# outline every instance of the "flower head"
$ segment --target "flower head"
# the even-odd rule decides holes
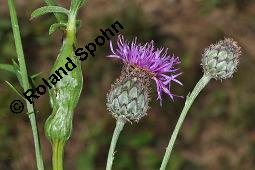
[[[154,47],[154,42],[152,41],[148,43],[143,44],[137,43],[137,37],[131,43],[125,40],[123,36],[119,34],[117,44],[117,49],[114,50],[111,41],[110,44],[111,50],[113,54],[107,57],[112,57],[120,59],[124,62],[124,65],[128,65],[147,74],[143,75],[155,81],[157,88],[158,99],[162,102],[162,96],[161,98],[163,92],[170,96],[172,100],[175,95],[170,92],[170,85],[171,81],[175,82],[181,85],[181,82],[176,78],[182,73],[176,73],[179,69],[174,67],[181,62],[178,57],[167,55],[167,49],[161,48],[159,49]]]
[[[202,56],[202,64],[205,75],[206,74],[216,79],[226,79],[232,77],[234,72],[237,70],[237,66],[239,61],[239,57],[241,53],[240,48],[236,42],[233,39],[229,38],[224,38],[226,39],[222,40],[215,44],[210,45],[208,48],[206,48]]]

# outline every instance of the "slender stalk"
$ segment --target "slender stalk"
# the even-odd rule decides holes
[[[121,118],[118,118],[116,122],[116,126],[112,137],[110,148],[108,154],[106,169],[107,170],[111,170],[112,168],[112,166],[114,158],[114,153],[117,141],[122,130],[124,126],[125,122],[126,121]]]
[[[15,43],[18,60],[21,74],[22,86],[24,90],[25,91],[30,88],[26,66],[26,64],[23,50],[22,45],[19,28],[16,12],[13,0],[8,0],[8,5],[10,13],[12,26]],[[44,168],[41,150],[40,141],[38,133],[37,125],[36,121],[35,112],[33,105],[34,104],[30,104],[26,99],[26,103],[29,117],[31,126],[32,128],[33,139],[34,141],[36,158],[37,166],[38,170],[44,170]]]
[[[64,147],[65,143],[63,141],[57,140],[59,141],[54,141],[52,145],[53,145],[53,154],[52,158],[53,166],[53,170],[63,170],[63,161]]]
[[[196,85],[193,90],[191,94],[187,96],[184,107],[178,120],[176,125],[169,142],[168,146],[167,146],[165,154],[161,165],[160,170],[165,170],[170,157],[171,153],[172,150],[176,139],[180,129],[186,116],[186,115],[195,99],[201,91],[208,83],[210,81],[211,77],[207,75],[203,75],[203,76]]]

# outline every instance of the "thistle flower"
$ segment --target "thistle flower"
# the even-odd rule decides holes
[[[186,99],[185,104],[178,120],[173,133],[172,134],[164,156],[161,165],[160,170],[165,170],[171,154],[174,144],[180,129],[187,114],[194,101],[198,95],[209,82],[212,78],[217,79],[221,79],[219,80],[226,79],[232,77],[234,72],[237,70],[237,66],[239,61],[239,57],[241,53],[240,48],[234,40],[230,38],[226,38],[222,40],[215,44],[213,44],[206,48],[202,56],[202,66],[204,71],[204,75],[202,77],[197,83],[192,92],[188,95]]]
[[[181,84],[181,82],[176,78],[182,73],[176,73],[179,69],[174,67],[181,62],[178,57],[167,55],[167,49],[162,48],[158,49],[154,47],[154,42],[152,41],[148,43],[142,44],[137,43],[137,37],[130,43],[124,40],[124,36],[120,35],[117,42],[117,48],[115,51],[113,48],[112,42],[110,42],[111,50],[113,54],[107,57],[117,58],[122,60],[124,64],[120,77],[112,87],[110,91],[107,96],[107,104],[108,110],[112,113],[115,118],[122,116],[126,119],[131,121],[133,120],[137,121],[146,114],[148,109],[149,97],[149,87],[151,79],[155,81],[157,88],[158,99],[162,104],[162,93],[165,93],[172,98],[176,95],[171,92],[169,88],[171,81]]]
[[[213,78],[218,79],[226,79],[232,77],[234,72],[237,70],[238,60],[239,62],[239,57],[241,53],[240,48],[234,40],[230,38],[224,38],[226,39],[222,40],[215,44],[210,45],[208,48],[206,48],[202,56],[202,64],[204,72],[204,73],[209,75]]]
[[[179,58],[174,56],[167,55],[167,49],[162,48],[158,49],[154,47],[154,42],[152,41],[143,45],[138,43],[136,38],[130,43],[124,40],[124,36],[120,35],[117,42],[117,50],[113,49],[112,41],[110,44],[111,50],[113,54],[107,57],[117,58],[122,60],[124,64],[121,73],[121,75],[112,86],[110,91],[107,95],[107,102],[106,104],[108,109],[116,119],[116,126],[113,135],[108,155],[107,161],[106,170],[111,170],[114,157],[114,151],[119,135],[123,128],[126,121],[134,121],[138,122],[140,118],[146,115],[146,113],[149,107],[149,87],[151,79],[155,81],[157,88],[158,100],[162,101],[162,93],[164,92],[173,99],[174,95],[169,89],[171,81],[181,84],[181,82],[176,79],[181,73],[176,73],[179,69],[174,67],[180,63]]]

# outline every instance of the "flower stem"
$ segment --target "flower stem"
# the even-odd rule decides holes
[[[180,129],[186,116],[186,115],[195,99],[204,87],[207,85],[211,78],[210,76],[204,74],[203,76],[196,85],[193,90],[191,94],[187,96],[184,107],[178,120],[168,145],[166,149],[166,151],[161,165],[160,170],[165,170],[170,157],[171,153],[172,150],[176,139]]]
[[[114,158],[114,153],[117,141],[122,130],[124,126],[125,122],[126,121],[122,119],[124,118],[118,118],[116,124],[116,125],[112,138],[110,148],[108,154],[106,169],[107,170],[111,170],[112,168],[112,166]]]
[[[53,165],[53,170],[63,170],[63,158],[64,150],[65,142],[58,140],[54,141],[53,141],[52,145],[53,153],[52,159]]]
[[[25,91],[30,88],[27,71],[25,59],[21,40],[19,27],[15,8],[13,0],[8,0],[8,5],[10,13],[12,26],[15,43],[16,49],[19,65],[19,67],[21,75],[22,86],[24,90]],[[40,141],[39,137],[38,132],[35,114],[35,110],[33,104],[31,104],[26,100],[27,109],[30,121],[34,141],[36,158],[37,166],[38,170],[44,170],[44,168],[41,150]]]

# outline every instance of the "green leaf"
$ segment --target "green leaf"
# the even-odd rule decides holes
[[[0,64],[0,69],[2,69],[2,70],[10,72],[16,74],[16,71],[13,65],[7,64]]]
[[[62,22],[65,21],[65,15],[61,13],[54,13],[55,16],[58,22]],[[55,0],[44,0],[47,5],[50,6],[57,6],[57,2],[56,4]]]
[[[21,76],[22,78],[19,66],[15,61],[15,60],[12,59],[13,65],[14,71],[15,69],[15,74],[18,79],[19,82],[22,87],[23,87],[22,80]]]
[[[75,11],[77,12],[78,9],[84,4],[85,0],[72,0],[71,3],[70,9],[71,13]]]
[[[23,99],[26,100],[22,94],[10,83],[7,81],[4,82],[17,94]]]
[[[33,78],[31,79],[34,79],[43,73],[41,72],[35,74],[29,77]]]
[[[83,6],[85,2],[85,0],[77,0],[79,4],[79,8]]]
[[[13,58],[12,61],[13,65],[15,68],[19,68],[19,66],[15,60]]]
[[[14,74],[15,74],[18,79],[18,80],[22,87],[22,85],[21,76],[19,66],[14,60],[12,60],[13,64],[14,65],[6,64],[0,64],[0,69],[10,72]]]
[[[57,30],[58,28],[65,27],[66,29],[67,24],[65,23],[55,23],[51,25],[49,29],[49,34],[51,34]]]
[[[69,10],[66,9],[62,7],[56,6],[46,6],[39,8],[32,12],[31,16],[31,20],[32,19],[39,16],[43,15],[47,13],[63,13],[67,15],[69,15]]]

